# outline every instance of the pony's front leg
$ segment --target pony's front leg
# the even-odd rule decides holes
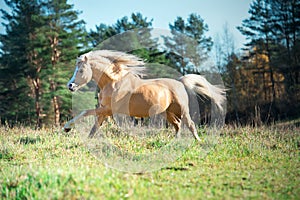
[[[94,137],[95,134],[99,128],[102,124],[106,117],[104,116],[98,116],[96,120],[94,125],[91,130],[88,137],[90,138]]]
[[[105,119],[109,116],[112,116],[112,111],[110,107],[106,107],[102,106],[98,108],[95,111],[97,116],[97,120],[94,125],[90,132],[89,136],[88,137],[92,138],[95,134],[96,132],[102,124]]]
[[[94,109],[90,109],[92,110],[87,110],[83,111],[78,115],[66,123],[63,129],[65,132],[69,132],[72,128],[74,128],[76,122],[82,118],[90,115],[95,115],[96,110]]]

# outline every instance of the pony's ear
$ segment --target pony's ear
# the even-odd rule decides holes
[[[86,57],[85,55],[83,61],[86,62],[88,61],[87,55]]]

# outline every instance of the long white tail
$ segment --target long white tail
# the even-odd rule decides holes
[[[221,111],[223,111],[223,106],[222,106],[226,99],[226,89],[210,84],[203,76],[194,74],[189,74],[184,76],[183,76],[178,80],[180,81],[189,89],[195,92],[200,95],[210,99],[215,103],[220,110]]]

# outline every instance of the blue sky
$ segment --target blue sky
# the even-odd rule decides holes
[[[174,21],[178,15],[186,19],[190,13],[196,13],[200,15],[209,26],[209,32],[206,34],[214,38],[217,33],[221,33],[225,23],[228,23],[231,32],[234,36],[236,48],[241,48],[246,39],[237,31],[236,26],[241,25],[242,20],[248,17],[249,6],[252,0],[172,0],[174,1],[168,0],[69,0],[69,4],[74,4],[74,8],[83,12],[80,16],[86,23],[87,30],[94,29],[95,25],[99,25],[100,23],[113,24],[119,19],[124,16],[128,16],[134,12],[140,12],[146,17],[153,20],[153,28],[159,28],[168,29],[168,24],[174,22]],[[0,0],[0,7],[5,9],[3,0]],[[0,32],[3,32],[3,27],[0,25]]]
[[[153,28],[159,28],[168,29],[168,24],[174,22],[174,21],[178,15],[186,19],[190,13],[196,13],[200,15],[209,26],[209,30],[208,35],[214,38],[217,33],[221,33],[225,23],[228,23],[231,32],[234,36],[236,45],[237,48],[241,48],[243,43],[245,42],[245,38],[239,32],[235,27],[240,25],[243,19],[248,18],[248,12],[250,4],[253,0],[172,0],[104,0],[69,0],[70,4],[74,4],[76,10],[81,10],[83,13],[79,16],[86,21],[87,30],[94,29],[95,25],[99,25],[100,23],[113,24],[119,19],[124,16],[128,16],[134,12],[140,12],[146,17],[153,20]]]

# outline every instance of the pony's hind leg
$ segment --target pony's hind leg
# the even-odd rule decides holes
[[[201,140],[198,135],[196,127],[189,114],[190,113],[185,112],[187,113],[183,113],[183,121],[187,126],[192,133],[196,140],[201,141]]]
[[[176,131],[176,137],[179,138],[180,136],[181,123],[181,119],[173,113],[171,112],[167,112],[167,121],[173,125]]]

